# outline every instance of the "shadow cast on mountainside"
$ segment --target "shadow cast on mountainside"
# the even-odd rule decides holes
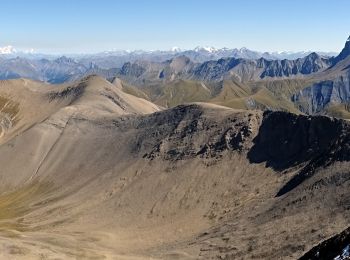
[[[349,254],[350,228],[347,228],[342,232],[322,242],[303,255],[299,260],[320,259],[348,259],[347,257]]]
[[[344,121],[322,116],[306,116],[298,115],[282,112],[265,112],[263,121],[258,134],[253,141],[254,145],[248,153],[248,158],[251,163],[259,163],[266,162],[266,167],[270,167],[278,171],[282,171],[291,167],[306,164],[292,179],[283,186],[276,196],[280,196],[290,191],[314,174],[316,169],[322,165],[326,166],[330,163],[337,160],[350,160],[350,155],[343,149],[349,149],[349,134],[348,136],[349,125]]]

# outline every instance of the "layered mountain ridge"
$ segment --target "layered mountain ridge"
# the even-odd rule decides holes
[[[215,61],[209,61],[202,63],[195,63],[185,56],[180,56],[174,59],[161,63],[142,61],[143,62],[126,63],[116,75],[122,79],[136,86],[148,94],[152,101],[165,106],[175,105],[190,101],[204,101],[241,109],[264,109],[283,110],[296,113],[317,114],[322,114],[344,118],[350,118],[348,107],[349,97],[349,86],[348,77],[350,65],[350,60],[348,59],[349,45],[347,41],[343,50],[338,56],[329,58],[313,53],[303,58],[295,60],[267,60],[263,58],[256,60],[251,60],[231,58],[225,58]],[[178,98],[177,92],[182,92],[182,98]],[[194,90],[197,95],[192,95]]]
[[[248,59],[229,57],[197,63],[194,59],[182,54],[164,61],[142,60],[124,63],[120,68],[104,69],[91,62],[87,64],[75,59],[64,57],[52,60],[48,59],[33,60],[22,58],[6,59],[0,60],[0,78],[28,78],[55,83],[71,82],[92,74],[96,74],[110,80],[118,79],[126,92],[146,99],[164,107],[171,107],[188,102],[207,102],[239,109],[283,110],[295,113],[314,114],[321,114],[345,118],[350,118],[349,105],[349,83],[348,78],[350,62],[348,58],[349,50],[348,40],[339,56],[329,58],[315,53],[293,60]],[[218,50],[202,50],[198,48],[195,52],[214,52]]]
[[[208,61],[231,57],[238,60],[237,62],[245,62],[245,60],[261,60],[259,67],[263,63],[274,60],[276,64],[273,66],[286,66],[286,63],[292,63],[292,61],[288,61],[284,58],[279,60],[279,55],[274,56],[267,53],[260,53],[251,51],[245,48],[237,49],[231,49],[225,48],[221,49],[197,47],[194,50],[165,52],[158,51],[152,52],[122,52],[110,53],[108,52],[84,57],[76,56],[73,58],[66,58],[65,56],[54,58],[47,58],[48,56],[43,55],[38,58],[28,58],[25,56],[8,56],[6,51],[0,65],[0,79],[7,79],[23,77],[55,83],[61,83],[67,81],[72,81],[78,78],[94,72],[93,70],[103,76],[112,76],[108,72],[116,74],[116,68],[121,68],[129,63],[136,63],[142,61],[147,61],[153,63],[167,63],[168,60],[175,60],[184,56],[188,57],[194,63],[204,63]],[[321,56],[325,54],[318,54],[309,52],[305,52],[301,57],[296,56],[299,63],[303,63],[302,59],[308,57]],[[124,61],[115,65],[113,60],[118,60],[118,56],[125,57]],[[278,72],[273,73],[269,72],[267,76],[284,76]],[[302,73],[306,74],[315,72],[305,67]],[[102,59],[107,57],[110,59],[104,63],[97,60],[99,56]],[[69,66],[70,70],[65,70],[63,67]],[[326,57],[322,62],[326,62]],[[294,74],[298,73],[294,69]],[[287,72],[286,76],[290,75]],[[284,70],[279,68],[280,71]]]

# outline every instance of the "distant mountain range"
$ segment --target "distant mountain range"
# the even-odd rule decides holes
[[[125,63],[117,73],[118,77],[127,82],[136,86],[148,94],[151,100],[162,106],[175,106],[185,102],[202,101],[209,101],[221,105],[242,109],[284,110],[295,113],[316,114],[324,114],[344,118],[350,118],[350,41],[348,40],[340,54],[335,57],[328,57],[313,53],[301,58],[293,60],[271,60],[264,58],[255,59],[225,58],[198,63],[186,56],[179,56],[164,62],[137,61]]]
[[[77,55],[73,57],[40,57],[40,54],[26,53],[18,53],[11,48],[2,49],[0,57],[0,79],[7,79],[26,78],[53,83],[71,82],[92,74],[96,74],[112,81],[117,78],[121,79],[128,92],[147,99],[161,106],[170,107],[188,102],[203,101],[241,109],[283,110],[295,113],[316,114],[325,114],[345,118],[350,118],[350,53],[350,43],[348,39],[342,52],[336,56],[329,56],[314,52],[295,59],[279,59],[272,54],[255,52],[244,48],[240,49],[221,49],[197,47],[193,50],[185,51],[175,48],[170,51],[134,51],[108,52],[92,55]],[[277,55],[288,55],[280,53]]]
[[[205,81],[207,82],[218,81],[234,77],[237,81],[242,82],[253,80],[257,80],[269,77],[271,78],[278,77],[287,77],[299,75],[307,75],[327,68],[332,65],[333,58],[321,56],[316,53],[311,53],[308,56],[294,60],[269,60],[264,58],[260,58],[256,60],[252,59],[232,58],[222,58],[218,60],[207,61],[202,63],[194,63],[191,59],[186,56],[179,56],[164,62],[139,61],[131,63],[129,62],[124,64],[119,73],[119,75],[136,84],[141,85],[149,81],[155,81],[159,80],[166,81],[172,81],[176,79],[185,79]]]
[[[172,62],[177,63],[183,59],[187,59],[193,64],[191,72],[195,74],[191,78],[206,79],[212,80],[220,75],[214,76],[212,71],[206,66],[213,66],[216,70],[219,67],[213,65],[219,60],[225,68],[219,69],[218,73],[221,74],[231,69],[230,66],[241,64],[236,68],[243,67],[251,71],[251,67],[263,66],[267,68],[263,76],[286,76],[299,73],[299,69],[304,74],[316,71],[329,65],[327,61],[334,53],[287,52],[273,53],[263,53],[250,50],[246,48],[236,49],[230,49],[226,48],[218,49],[211,47],[197,47],[192,50],[187,50],[183,51],[175,47],[170,51],[114,51],[85,55],[60,56],[41,54],[30,51],[18,51],[11,46],[0,48],[0,79],[10,79],[23,77],[53,83],[61,83],[67,81],[71,81],[93,73],[108,77],[117,75],[117,71],[121,70],[125,72],[128,66],[134,68],[142,64],[152,70],[151,67],[159,67],[166,66]],[[309,68],[299,68],[304,60],[309,60],[314,59],[318,61],[318,64]],[[293,62],[288,61],[284,58],[295,58],[298,68],[293,68]],[[209,75],[203,75],[205,69],[208,70]]]
[[[219,49],[212,47],[197,47],[192,50],[182,50],[175,47],[169,51],[123,51],[107,52],[90,55],[75,56],[76,59],[85,64],[92,62],[101,67],[106,69],[114,67],[120,67],[127,62],[132,62],[140,60],[145,60],[155,62],[161,62],[181,56],[189,57],[194,62],[199,63],[211,60],[216,60],[229,57],[239,59],[256,59],[263,58],[271,60],[295,59],[304,57],[312,53],[311,51],[303,52],[272,52],[274,53],[253,51],[246,48],[235,49],[223,48]],[[331,57],[337,55],[337,53],[331,52],[318,52],[319,55]]]
[[[32,58],[24,57],[3,57],[0,61],[0,77],[5,78],[32,78],[0,81],[0,238],[0,259],[171,259],[320,259],[348,259],[350,250],[349,208],[350,174],[350,122],[328,116],[350,119],[350,38],[341,53],[333,58],[315,53],[296,59],[281,59],[224,57],[200,62],[190,55],[174,49],[179,55],[157,60],[140,59],[123,63],[120,67],[103,67],[88,58],[83,62],[81,57]],[[208,48],[203,53],[216,53],[216,49]]]
[[[263,58],[271,60],[295,59],[302,58],[312,53],[312,51],[306,51],[294,52],[290,51],[276,52],[261,52],[250,50],[246,48],[232,48],[234,49],[226,48],[202,47],[199,46],[191,50],[183,50],[175,47],[168,51],[147,51],[141,50],[129,51],[125,50],[117,51],[109,51],[92,54],[76,54],[64,55],[73,58],[88,67],[91,62],[102,68],[107,69],[120,67],[127,62],[133,62],[139,60],[144,60],[156,62],[161,62],[180,56],[187,56],[194,62],[203,62],[211,60],[216,60],[229,57],[247,59],[256,59]],[[36,53],[33,49],[24,51],[18,51],[12,46],[7,46],[3,47],[0,47],[0,57],[6,59],[18,57],[32,59],[56,59],[60,57],[59,55]],[[316,52],[320,55],[325,56],[336,56],[337,52]]]

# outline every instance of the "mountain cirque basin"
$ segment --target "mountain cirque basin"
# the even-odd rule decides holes
[[[321,242],[336,235],[346,229],[350,219],[349,202],[349,136],[349,125],[347,121],[321,116],[297,115],[285,112],[270,112],[239,110],[206,103],[192,103],[165,109],[141,98],[125,93],[118,82],[111,83],[98,76],[90,76],[71,83],[55,85],[24,79],[0,81],[1,130],[0,161],[0,259],[296,259]]]

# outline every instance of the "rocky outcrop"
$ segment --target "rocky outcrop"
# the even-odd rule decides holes
[[[350,228],[349,228],[340,233],[335,235],[332,237],[322,242],[318,245],[314,247],[309,251],[299,258],[299,260],[306,260],[329,259],[333,259],[342,260],[349,259],[350,255]]]
[[[271,61],[262,59],[259,60],[259,65],[264,69],[262,74],[260,76],[261,78],[270,77],[288,77],[294,75],[303,74],[301,75],[306,75],[317,72],[323,70],[327,68],[331,65],[331,59],[323,57],[314,52],[309,55],[303,58],[295,60],[275,60]]]
[[[220,59],[216,61],[211,61],[205,62],[202,64],[197,65],[192,71],[193,75],[189,76],[192,77],[198,80],[210,81],[217,80],[222,80],[224,75],[229,71],[244,61],[243,59],[227,58],[225,59]]]
[[[334,65],[343,60],[347,58],[350,54],[350,35],[346,42],[344,47],[338,56],[333,59],[333,65]]]
[[[183,105],[149,116],[148,122],[142,121],[141,125],[155,126],[161,122],[166,122],[162,128],[155,130],[152,128],[144,133],[156,138],[156,142],[149,147],[149,142],[145,142],[147,136],[139,136],[137,144],[134,150],[139,150],[143,157],[152,160],[159,158],[168,161],[173,161],[186,160],[195,158],[210,159],[214,160],[222,157],[223,153],[228,152],[242,152],[247,150],[253,138],[260,119],[260,114],[255,114],[246,112],[236,113],[233,118],[231,110],[217,106],[210,106],[202,104],[193,104],[189,105]],[[207,117],[207,110],[214,109],[223,114],[228,114],[224,117],[219,119],[214,116]],[[137,129],[141,126],[135,126]]]
[[[268,60],[263,58],[256,60],[232,59],[234,58],[222,59],[218,61],[209,61],[198,66],[194,71],[194,76],[198,79],[211,81],[212,80],[221,80],[225,74],[231,71],[241,79],[249,80],[270,77],[289,77],[295,75],[306,75],[323,70],[329,67],[331,63],[329,58],[325,58],[315,53],[313,53],[303,58],[292,60]],[[243,76],[243,71],[247,72],[250,71],[250,79]],[[242,67],[243,65],[244,69],[236,69],[236,67]]]
[[[340,76],[333,80],[327,80],[316,83],[308,87],[303,89],[297,93],[292,96],[292,102],[294,102],[300,111],[308,114],[312,114],[319,113],[323,111],[325,107],[335,104],[346,103],[350,101],[350,72]]]
[[[276,196],[280,196],[292,190],[308,178],[315,174],[317,167],[326,166],[335,161],[350,161],[350,126],[346,121],[319,116],[298,116],[293,114],[281,112],[265,112],[263,121],[257,136],[253,141],[254,145],[248,154],[249,160],[253,163],[257,163],[266,162],[266,166],[274,169],[280,171],[293,167],[301,167],[298,173],[287,182],[278,192]]]
[[[190,61],[187,57],[183,56],[177,57],[171,60],[161,63],[142,62],[126,63],[120,71],[121,77],[131,77],[146,80],[158,80],[153,75],[159,75],[159,79],[165,80],[184,79],[190,79],[210,82],[223,80],[226,76],[233,76],[240,81],[256,80],[268,77],[289,77],[295,75],[306,75],[324,70],[331,65],[331,59],[324,57],[312,52],[308,56],[294,60],[269,60],[262,58],[255,60],[231,58],[222,58],[218,60],[212,60],[196,64]],[[177,64],[176,68],[172,67],[174,63]]]
[[[350,37],[349,37],[341,53],[336,57],[327,60],[327,64],[331,65],[323,74],[319,74],[318,78],[314,79],[315,82],[303,89],[291,96],[291,100],[297,107],[301,111],[308,114],[323,113],[325,109],[333,105],[346,104],[350,101],[350,67],[348,58],[350,54]],[[309,62],[308,68],[312,63]]]
[[[140,77],[146,70],[147,69],[137,63],[132,63],[128,62],[123,65],[120,71],[120,74],[125,75],[127,75],[135,77]]]
[[[291,96],[291,101],[294,102],[299,110],[307,114],[324,113],[325,108],[335,105],[342,104],[347,104],[350,100],[350,62],[349,58],[350,52],[350,37],[349,37],[341,53],[335,58],[328,59],[327,64],[330,63],[329,67],[323,74],[319,74],[315,82]]]

